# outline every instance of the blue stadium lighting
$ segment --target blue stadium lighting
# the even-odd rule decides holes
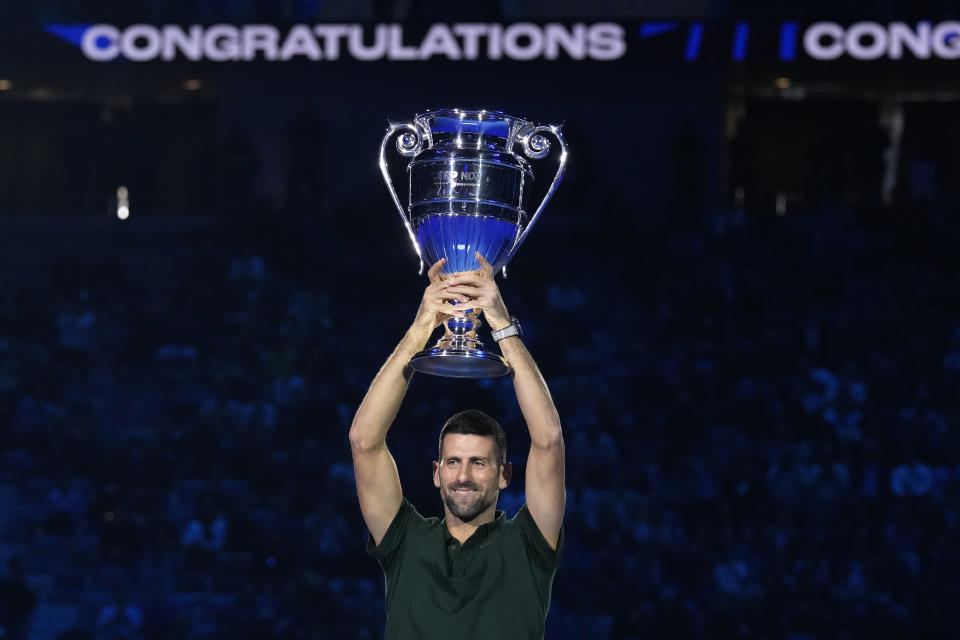
[[[69,24],[49,23],[44,25],[44,30],[51,34],[56,36],[71,44],[79,47],[81,45],[84,33],[94,24]],[[103,46],[99,41],[97,46]]]
[[[734,41],[732,55],[734,61],[741,61],[745,59],[747,54],[747,49],[749,34],[749,24],[745,22],[738,22],[735,28]]]
[[[785,61],[792,61],[796,59],[796,53],[797,35],[799,30],[799,26],[797,22],[789,21],[791,22],[784,22],[781,26],[780,51],[780,60]]]
[[[677,27],[677,22],[670,21],[668,22],[648,22],[643,24],[638,31],[638,35],[642,38],[647,38],[663,34],[676,29]]]
[[[694,22],[690,26],[685,53],[685,59],[688,61],[694,61],[698,59],[702,41],[704,26],[702,22]]]

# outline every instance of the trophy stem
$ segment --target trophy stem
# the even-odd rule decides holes
[[[475,311],[470,309],[461,317],[451,317],[444,323],[445,327],[445,336],[439,342],[452,348],[467,348],[479,343],[477,336],[477,330],[482,324]]]

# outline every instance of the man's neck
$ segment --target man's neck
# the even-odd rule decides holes
[[[450,535],[456,539],[462,544],[473,535],[478,528],[483,525],[494,521],[496,513],[496,505],[491,505],[488,509],[478,515],[467,523],[451,513],[448,508],[444,505],[445,515],[445,524]]]

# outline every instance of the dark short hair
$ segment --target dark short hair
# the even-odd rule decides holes
[[[494,418],[482,411],[474,409],[468,409],[455,414],[446,421],[440,433],[438,451],[438,460],[442,460],[442,449],[444,437],[450,433],[469,435],[477,435],[493,438],[494,442],[496,460],[499,466],[506,465],[506,453],[507,447],[505,433],[501,426]]]

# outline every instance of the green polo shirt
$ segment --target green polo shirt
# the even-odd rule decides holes
[[[544,638],[545,621],[551,597],[552,582],[557,568],[563,541],[562,530],[556,551],[550,548],[525,505],[508,521],[503,511],[497,511],[494,521],[483,525],[462,545],[448,532],[444,521],[435,517],[425,518],[405,499],[378,547],[369,537],[366,551],[379,560],[386,577],[386,640],[448,640],[453,637],[459,640],[540,640]]]

